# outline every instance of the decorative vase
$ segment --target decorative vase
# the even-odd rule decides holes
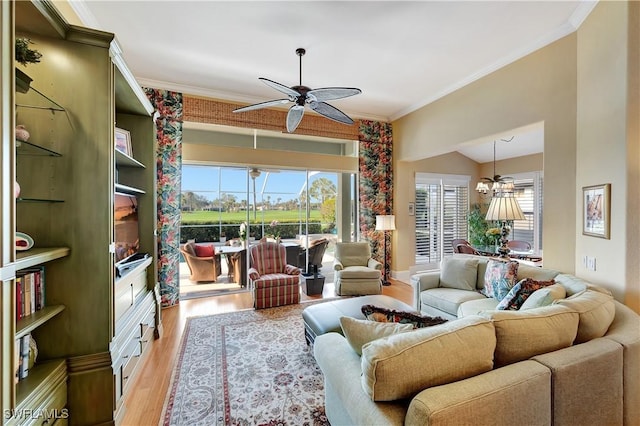
[[[18,182],[16,181],[14,181],[14,198],[18,199],[17,198],[19,197],[21,190],[21,188]]]
[[[17,125],[15,129],[15,137],[17,140],[26,142],[29,139],[30,135],[28,131],[26,129],[24,125]]]

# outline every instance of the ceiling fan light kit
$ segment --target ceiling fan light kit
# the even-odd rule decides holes
[[[515,188],[513,178],[503,176],[496,174],[496,139],[493,142],[493,177],[483,177],[477,184],[475,190],[481,194],[487,194],[490,190],[494,196],[504,193],[512,193]],[[514,135],[509,139],[500,139],[504,142],[510,142],[514,139]],[[491,183],[491,189],[489,186]]]
[[[286,120],[286,124],[287,132],[293,133],[300,123],[304,114],[305,106],[308,105],[312,110],[321,115],[332,120],[345,124],[351,125],[355,122],[340,110],[325,102],[326,101],[334,100],[356,95],[361,93],[361,90],[357,88],[339,87],[331,87],[312,89],[306,86],[302,85],[302,58],[305,54],[306,50],[302,48],[297,48],[296,53],[299,57],[299,85],[288,87],[277,82],[261,77],[259,79],[269,86],[287,95],[287,99],[280,99],[263,102],[235,109],[233,112],[243,112],[285,104],[289,102],[295,103],[290,108]]]

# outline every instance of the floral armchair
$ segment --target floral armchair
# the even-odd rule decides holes
[[[300,268],[287,264],[285,247],[279,243],[271,242],[262,242],[250,247],[250,256],[251,266],[248,272],[254,295],[254,307],[258,309],[299,303],[300,291]]]

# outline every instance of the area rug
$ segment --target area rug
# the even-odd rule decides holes
[[[160,423],[165,425],[328,425],[324,409],[324,389],[323,376],[312,354],[312,348],[305,343],[302,310],[314,302],[260,310],[246,310],[230,313],[188,318]]]

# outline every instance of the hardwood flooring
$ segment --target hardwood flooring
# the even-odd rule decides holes
[[[122,425],[129,426],[135,426],[158,425],[166,395],[170,383],[176,355],[180,344],[187,317],[229,312],[252,308],[252,295],[247,292],[181,301],[177,306],[163,309],[162,314],[163,334],[161,338],[154,341],[143,368],[139,371],[127,393],[124,402],[126,410],[123,417]],[[411,285],[395,280],[391,280],[392,285],[383,287],[383,294],[393,297],[413,306],[413,291]],[[332,284],[326,284],[322,295],[314,296],[301,295],[302,300],[329,298],[335,296],[335,289]]]

